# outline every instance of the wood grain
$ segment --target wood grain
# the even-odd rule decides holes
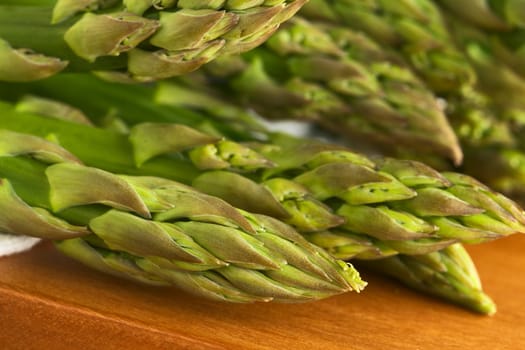
[[[153,288],[115,279],[88,269],[83,266],[60,255],[48,244],[41,244],[30,252],[0,259],[0,349],[258,349],[520,349],[525,345],[525,281],[522,270],[525,265],[525,236],[516,236],[469,248],[478,267],[486,290],[498,303],[498,313],[492,317],[481,316],[433,298],[416,293],[390,280],[365,272],[369,285],[362,294],[350,293],[314,303],[300,304],[257,304],[243,305],[219,303],[196,298],[170,288]]]

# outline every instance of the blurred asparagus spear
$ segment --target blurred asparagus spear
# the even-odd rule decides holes
[[[422,152],[437,153],[457,164],[461,163],[462,155],[458,141],[443,112],[443,108],[434,95],[416,76],[401,56],[375,42],[366,34],[347,28],[303,20],[295,17],[273,35],[266,44],[242,56],[229,56],[211,63],[204,71],[218,91],[227,91],[223,97],[237,100],[269,119],[288,119],[311,120],[330,130],[354,140],[370,144],[391,153],[399,148],[418,147]]]
[[[453,14],[443,10],[456,44],[465,52],[465,56],[476,70],[479,78],[477,86],[479,92],[473,91],[468,95],[449,103],[453,115],[468,113],[469,109],[476,111],[478,116],[484,114],[489,117],[470,122],[471,128],[457,128],[459,136],[463,141],[466,157],[462,170],[476,176],[488,184],[523,203],[525,196],[523,189],[524,178],[523,163],[525,156],[525,149],[522,140],[525,110],[522,96],[525,91],[525,80],[498,58],[498,50],[494,46],[493,32],[487,29],[481,29],[468,24]],[[461,132],[474,129],[485,130],[483,133]],[[502,8],[509,3],[501,2]]]
[[[311,0],[300,13],[306,17],[341,24],[364,32],[386,48],[393,48],[402,54],[424,81],[434,91],[440,95],[459,90],[465,86],[472,86],[476,81],[476,74],[465,59],[461,51],[454,46],[448,31],[439,7],[431,0],[405,0],[394,2],[384,0],[361,1],[357,0]]]
[[[484,32],[489,39],[488,43],[490,48],[499,61],[503,62],[510,66],[517,73],[525,78],[525,40],[523,39],[525,32],[525,6],[521,0],[506,0],[464,1],[460,2],[447,0],[439,0],[437,2],[456,16],[460,18],[465,24],[474,27]]]

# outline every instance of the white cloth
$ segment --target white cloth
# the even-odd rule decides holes
[[[300,121],[287,120],[277,121],[268,121],[261,118],[261,122],[269,131],[279,131],[288,133],[295,136],[304,136],[312,134],[312,127],[311,123],[304,122]]]
[[[6,234],[0,233],[0,257],[14,254],[29,250],[38,243],[40,239],[32,237]]]

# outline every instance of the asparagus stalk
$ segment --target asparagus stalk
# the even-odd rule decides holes
[[[523,213],[514,203],[468,177],[451,173],[441,174],[417,162],[382,159],[375,161],[338,146],[268,134],[269,142],[251,145],[265,160],[259,168],[246,169],[241,173],[228,169],[199,171],[187,160],[159,156],[150,161],[140,157],[141,168],[132,161],[138,150],[143,154],[144,148],[165,150],[165,139],[172,135],[181,142],[183,133],[171,133],[169,125],[139,124],[131,130],[131,143],[127,136],[86,126],[19,113],[5,104],[0,126],[14,131],[35,133],[44,136],[51,134],[63,145],[89,164],[102,167],[111,171],[160,175],[186,182],[205,192],[222,198],[241,208],[274,216],[295,226],[300,232],[320,231],[339,226],[345,230],[374,237],[402,252],[414,254],[440,249],[456,240],[468,242],[480,242],[523,231]],[[106,150],[119,148],[119,152],[108,152],[114,154],[128,154],[114,161],[101,159],[105,156],[91,150],[85,140],[96,140],[98,148]],[[197,154],[210,155],[203,146]],[[268,168],[268,159],[273,166]]]
[[[215,299],[238,302],[269,301],[305,301],[318,299],[352,290],[361,290],[365,285],[351,266],[331,258],[322,250],[310,244],[290,227],[271,218],[238,210],[217,198],[200,193],[190,187],[162,178],[118,175],[80,164],[77,158],[60,146],[39,137],[2,130],[2,140],[9,140],[9,146],[2,149],[0,160],[1,194],[1,205],[0,227],[3,232],[28,235],[55,240],[60,250],[90,266],[112,274],[151,284],[174,285],[199,295]]]
[[[376,261],[367,261],[364,265],[390,276],[415,289],[444,299],[483,314],[493,315],[496,311],[496,306],[490,297],[483,292],[478,273],[470,256],[461,244],[457,243],[438,251],[424,255],[411,256],[399,255]]]
[[[161,81],[154,85],[128,84],[104,81],[92,75],[86,74],[60,74],[50,78],[29,83],[0,83],[0,94],[5,99],[17,101],[18,109],[68,119],[64,114],[71,114],[62,109],[76,108],[76,113],[84,115],[80,119],[88,119],[98,126],[107,127],[116,124],[123,125],[123,131],[129,132],[129,126],[147,121],[185,124],[204,132],[250,141],[257,137],[256,133],[264,131],[264,127],[254,117],[231,105],[212,98],[207,98],[206,94],[193,92],[190,88]],[[51,100],[47,105],[37,105],[35,97]],[[208,112],[198,110],[204,107]],[[46,102],[40,98],[40,103]],[[58,107],[59,101],[63,106]],[[85,96],[92,96],[88,100]],[[214,113],[212,118],[209,112]]]
[[[93,70],[110,72],[120,79],[152,80],[165,78],[190,72],[221,55],[247,51],[262,43],[277,29],[280,24],[290,18],[304,4],[305,0],[258,1],[254,2],[224,1],[114,0],[85,0],[81,1],[55,0],[11,2],[0,6],[0,81],[28,81],[45,78],[63,70]]]

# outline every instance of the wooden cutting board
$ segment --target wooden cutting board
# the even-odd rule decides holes
[[[29,252],[0,259],[0,349],[99,349],[392,349],[519,349],[525,347],[525,235],[520,235],[469,248],[478,267],[486,290],[498,304],[498,312],[494,317],[481,316],[433,298],[416,293],[388,279],[364,272],[369,285],[362,294],[351,293],[308,304],[258,304],[242,305],[213,302],[196,298],[173,289],[149,287],[115,279],[91,270],[60,255],[48,244],[42,244]]]

